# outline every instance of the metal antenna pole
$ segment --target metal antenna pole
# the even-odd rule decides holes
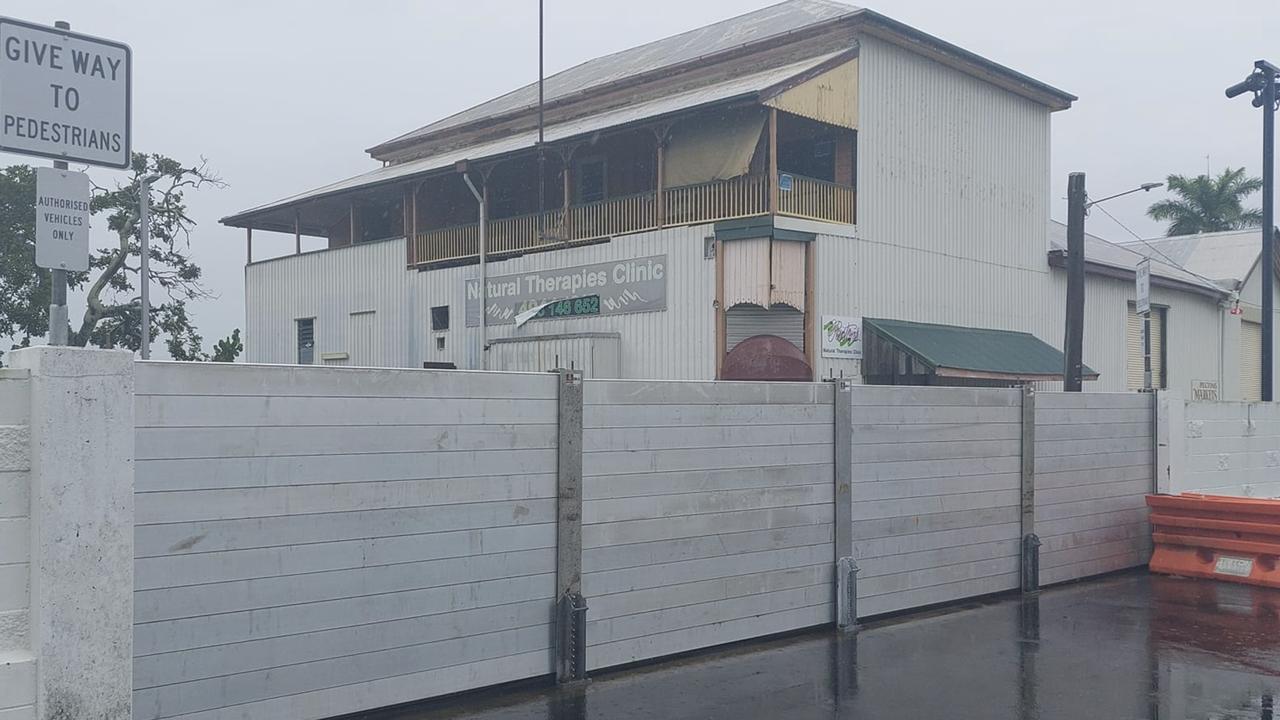
[[[1274,276],[1275,272],[1274,205],[1274,134],[1277,74],[1268,68],[1262,92],[1263,136],[1262,260],[1262,350],[1261,397],[1263,401],[1273,401],[1274,353]],[[1263,64],[1260,60],[1256,66],[1261,70]]]
[[[1084,280],[1084,227],[1086,204],[1085,173],[1071,173],[1069,177],[1068,194],[1067,251],[1067,279],[1064,354],[1064,392],[1080,392],[1082,388],[1082,353],[1085,295]]]
[[[538,190],[539,195],[538,206],[538,241],[542,242],[545,236],[545,164],[544,129],[544,53],[543,0],[539,0],[538,9],[539,14],[538,23],[538,127],[537,154]]]
[[[67,271],[62,269],[51,269],[51,297],[49,311],[49,344],[53,346],[66,346],[69,341],[69,331],[67,301]],[[57,29],[70,30],[70,23],[65,21],[56,21],[54,25]],[[54,169],[68,170],[68,163],[60,161],[53,161]]]

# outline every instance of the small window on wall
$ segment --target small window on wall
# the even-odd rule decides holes
[[[314,318],[296,319],[297,351],[297,363],[306,365],[314,364]]]
[[[604,158],[590,158],[582,160],[577,169],[577,199],[579,203],[588,203],[605,200],[607,191],[607,166]]]
[[[450,319],[449,306],[436,306],[431,308],[431,330],[437,332],[449,330]]]
[[[1126,336],[1126,366],[1127,386],[1129,390],[1140,390],[1144,388],[1144,374],[1145,370],[1143,332],[1143,317],[1137,313],[1134,303],[1129,303],[1128,308],[1128,318]],[[1151,335],[1151,350],[1152,388],[1157,389],[1167,389],[1167,341],[1166,337],[1167,321],[1167,308],[1152,306],[1150,315]]]

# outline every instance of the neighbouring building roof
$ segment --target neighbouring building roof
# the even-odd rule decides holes
[[[1026,380],[1061,378],[1064,368],[1064,354],[1057,349],[1029,333],[1012,331],[885,319],[863,318],[865,332],[873,332],[927,366],[934,375],[953,377],[977,376],[994,379]],[[1086,366],[1082,375],[1094,379],[1099,374]]]
[[[1261,250],[1261,233],[1258,228],[1151,239],[1144,242],[1122,243],[1122,247],[1155,259],[1168,260],[1195,274],[1209,278],[1229,289],[1235,289],[1244,282],[1258,261]]]
[[[1151,253],[1151,263],[1152,283],[1220,298],[1226,295],[1224,288],[1188,270],[1173,264],[1144,246],[1112,243],[1099,237],[1085,233],[1085,256],[1087,269],[1095,273],[1106,274],[1123,279],[1133,279],[1138,264]],[[1051,265],[1063,264],[1066,250],[1066,225],[1057,221],[1050,220],[1048,234]]]

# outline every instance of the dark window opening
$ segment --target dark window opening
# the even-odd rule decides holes
[[[589,203],[604,200],[607,196],[607,166],[604,158],[592,158],[581,161],[577,169],[577,203]]]
[[[297,341],[297,363],[306,365],[314,364],[314,318],[296,319]]]
[[[431,327],[433,331],[445,331],[449,330],[450,318],[449,306],[436,306],[431,308]]]

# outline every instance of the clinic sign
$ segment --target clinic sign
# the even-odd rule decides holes
[[[488,278],[488,314],[487,325],[516,324],[516,316],[552,301],[571,299],[594,299],[590,302],[579,303],[593,310],[590,314],[609,315],[666,310],[667,290],[667,255],[659,255],[551,270],[543,270]],[[472,279],[465,282],[465,318],[467,327],[478,327],[480,323],[481,293],[479,279]]]
[[[130,165],[131,77],[131,52],[128,45],[63,30],[0,17],[0,151],[124,169]]]

